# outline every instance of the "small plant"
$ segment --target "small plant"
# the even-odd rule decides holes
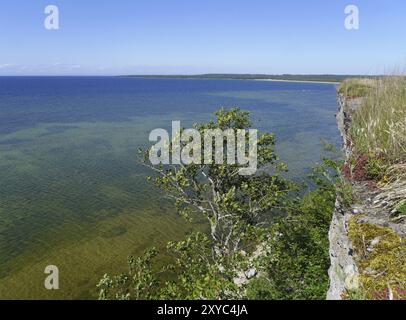
[[[340,179],[340,180],[336,185],[337,194],[339,195],[341,200],[341,205],[342,203],[343,207],[348,208],[353,204],[355,203],[356,199],[355,193],[352,184],[344,179]]]
[[[402,215],[406,215],[406,201],[405,199],[402,203],[401,202],[397,208],[397,210],[400,214],[400,215],[404,216]]]
[[[356,198],[352,183],[349,180],[345,171],[345,163],[341,160],[334,160],[326,158],[323,161],[323,165],[315,168],[315,172],[324,179],[317,181],[317,176],[313,176],[313,179],[315,179],[319,186],[323,185],[321,181],[326,181],[334,187],[335,193],[338,197],[343,207],[348,208],[356,201]]]
[[[368,161],[365,166],[365,172],[366,178],[377,181],[383,178],[386,172],[387,168],[387,166],[384,161],[379,158],[375,158],[373,157],[368,160]]]

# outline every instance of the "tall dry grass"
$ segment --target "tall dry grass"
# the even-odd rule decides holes
[[[372,159],[376,159],[385,164],[386,169],[383,175],[386,178],[380,182],[381,186],[381,193],[375,197],[374,202],[376,206],[390,212],[390,214],[395,221],[403,221],[406,217],[404,213],[400,208],[406,204],[406,78],[402,76],[390,76],[377,79],[369,79],[369,89],[362,99],[361,106],[353,113],[350,130],[350,134],[356,155],[367,155]]]
[[[350,134],[357,152],[359,153],[382,158],[390,164],[401,163],[406,162],[406,77],[390,76],[377,79],[369,79],[370,87],[365,96],[360,107],[353,115]]]

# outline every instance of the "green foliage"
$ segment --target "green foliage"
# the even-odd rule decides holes
[[[340,200],[341,205],[348,208],[354,203],[356,199],[352,184],[348,180],[344,175],[342,171],[344,164],[344,160],[339,160],[324,158],[323,160],[323,164],[315,167],[313,175],[311,177],[319,187],[329,188],[330,187],[334,187],[335,193]]]
[[[199,233],[195,233],[190,236],[184,241],[177,243],[169,243],[168,248],[169,252],[174,256],[175,261],[172,267],[177,277],[176,281],[166,282],[160,297],[167,299],[213,299],[225,299],[238,298],[238,289],[233,280],[235,276],[235,271],[241,262],[237,260],[237,256],[231,257],[227,260],[220,260],[212,254],[213,243],[206,235]]]
[[[273,282],[269,278],[269,276],[265,273],[256,278],[253,279],[249,284],[246,290],[246,298],[250,300],[268,300],[275,299],[273,292],[275,292],[275,286]]]
[[[157,256],[157,251],[153,248],[146,251],[142,256],[135,258],[129,257],[128,261],[129,271],[127,274],[122,274],[117,276],[111,277],[105,274],[97,286],[99,290],[99,299],[104,300],[110,299],[125,300],[134,299],[141,300],[152,299],[156,297],[156,293],[158,286],[158,281],[155,274],[152,269],[152,264],[153,258]]]
[[[149,165],[148,156],[149,152],[144,152],[144,163],[152,169],[157,174],[150,178],[164,193],[169,198],[174,200],[180,214],[187,219],[191,219],[196,215],[207,219],[210,227],[211,236],[215,244],[215,253],[220,256],[232,255],[242,249],[247,243],[245,236],[249,227],[257,225],[266,213],[285,207],[286,201],[286,196],[292,189],[294,185],[282,177],[281,172],[286,170],[286,165],[280,162],[274,151],[275,145],[275,136],[267,132],[258,137],[257,150],[258,171],[255,175],[247,176],[240,175],[239,170],[245,166],[238,164],[231,165],[227,164],[197,164],[173,166],[155,166]],[[223,131],[228,130],[249,129],[251,125],[249,113],[238,108],[222,109],[215,113],[216,119],[204,124],[194,125],[204,138],[204,131],[209,129],[214,130],[219,129]],[[224,137],[223,146],[226,155],[228,140]],[[202,142],[202,155],[206,146]],[[213,151],[212,155],[214,160],[215,155]]]
[[[328,169],[324,166],[324,170],[317,168],[313,177],[319,188],[310,192],[302,199],[293,204],[286,217],[277,218],[269,229],[269,255],[264,257],[263,265],[267,266],[263,276],[251,282],[247,291],[248,298],[253,299],[324,299],[328,288],[328,269],[330,265],[329,252],[328,232],[336,198],[335,186],[330,181],[331,177],[324,172]]]
[[[397,209],[398,212],[402,215],[406,215],[406,201],[402,201],[404,202],[400,203]]]
[[[371,88],[369,84],[364,82],[363,79],[349,79],[342,82],[338,89],[338,92],[344,95],[348,98],[355,98],[362,97],[366,95],[367,95]]]
[[[369,159],[365,167],[365,169],[366,177],[370,179],[378,181],[383,178],[388,168],[387,164],[382,159],[373,157]]]
[[[135,259],[129,258],[129,272],[113,277],[106,275],[101,279],[98,285],[99,293],[99,299],[105,300],[110,299],[172,299],[176,300],[213,299],[232,299],[240,298],[240,290],[234,283],[235,271],[242,265],[243,257],[236,256],[226,261],[217,259],[212,253],[213,242],[204,234],[196,232],[188,235],[184,241],[167,243],[167,254],[171,256],[171,261],[159,269],[154,268],[153,260],[158,252],[154,250],[147,250],[144,255]],[[164,280],[169,278],[172,280]]]

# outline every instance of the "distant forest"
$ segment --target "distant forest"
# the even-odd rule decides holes
[[[345,79],[349,78],[353,78],[366,77],[359,75],[299,75],[290,74],[278,75],[256,74],[202,74],[198,75],[127,75],[123,77],[153,78],[163,78],[186,79],[208,79],[249,80],[275,80],[298,81],[304,81],[327,82],[341,82]]]

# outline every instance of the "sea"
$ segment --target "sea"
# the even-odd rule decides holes
[[[335,120],[336,104],[336,84],[234,80],[160,79],[127,77],[0,77],[0,299],[97,299],[97,283],[104,274],[116,274],[127,271],[127,256],[137,256],[150,247],[163,248],[167,242],[182,239],[186,233],[205,226],[203,222],[188,223],[179,217],[172,203],[164,198],[163,193],[145,180],[152,173],[138,162],[138,149],[150,146],[149,133],[156,128],[171,128],[171,121],[180,121],[183,128],[212,120],[217,109],[236,107],[250,111],[253,127],[261,131],[275,133],[277,140],[276,152],[289,167],[289,178],[303,180],[314,165],[320,162],[323,154],[323,140],[339,146],[340,139]],[[59,268],[59,290],[48,290],[44,288],[45,269],[49,264]]]

